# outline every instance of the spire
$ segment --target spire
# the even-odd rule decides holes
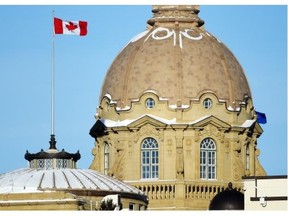
[[[146,22],[151,26],[166,26],[164,27],[174,26],[187,27],[187,26],[191,27],[191,25],[197,27],[201,27],[204,23],[205,22],[198,17],[199,10],[199,6],[197,5],[154,5],[152,6],[153,18],[150,19]]]

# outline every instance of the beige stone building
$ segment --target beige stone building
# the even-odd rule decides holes
[[[258,122],[249,85],[241,65],[233,54],[220,40],[205,29],[204,22],[198,17],[199,7],[186,5],[152,6],[153,17],[147,21],[147,29],[132,39],[115,58],[108,71],[101,90],[96,116],[96,124],[91,128],[90,135],[95,138],[95,146],[91,152],[95,156],[90,168],[115,177],[137,187],[149,196],[149,209],[182,210],[207,210],[212,198],[218,193],[226,188],[230,181],[238,191],[243,192],[242,176],[266,176],[265,172],[258,160],[259,152],[257,145],[257,140],[263,131]]]

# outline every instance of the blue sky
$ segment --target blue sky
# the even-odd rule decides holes
[[[58,150],[64,149],[69,152],[74,153],[79,149],[82,157],[78,164],[78,168],[88,168],[93,158],[91,151],[94,145],[94,140],[89,134],[89,130],[95,122],[95,116],[101,86],[107,70],[115,57],[131,38],[146,29],[146,21],[152,17],[151,5],[131,5],[55,6],[32,5],[18,6],[12,6],[0,5],[0,26],[1,32],[0,39],[0,96],[1,100],[0,117],[1,144],[0,159],[0,174],[20,168],[27,167],[27,162],[24,157],[26,150],[32,153],[48,149],[51,130],[51,105],[50,84],[52,41],[52,11],[55,10],[55,16],[66,20],[83,20],[88,21],[88,35],[84,37],[65,35],[56,35],[55,42],[55,131]],[[206,29],[222,41],[234,54],[244,69],[249,82],[255,107],[257,111],[266,113],[268,124],[261,125],[264,131],[258,142],[261,153],[259,158],[268,175],[283,175],[287,173],[287,6],[212,6],[206,5],[200,7],[199,17],[205,21]]]

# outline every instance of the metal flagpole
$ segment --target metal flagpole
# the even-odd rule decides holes
[[[54,11],[53,9],[52,22],[52,52],[51,69],[51,135],[54,135],[54,109],[55,89],[54,85],[55,77],[54,78],[55,70],[55,40],[54,23]]]
[[[56,143],[54,131],[54,107],[55,89],[54,85],[55,79],[54,75],[55,73],[55,39],[54,22],[54,11],[53,9],[52,20],[52,27],[53,25],[52,32],[52,46],[51,63],[51,132],[50,139],[49,144],[50,142],[50,148],[48,149],[56,149]]]

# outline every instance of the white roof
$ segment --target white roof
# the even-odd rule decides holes
[[[105,175],[93,170],[87,169],[50,169],[48,170],[24,168],[25,169],[19,169],[8,173],[0,174],[0,194],[9,193],[31,193],[41,192],[44,190],[48,190],[67,189],[71,190],[75,189],[102,190],[106,190],[126,192],[132,193],[143,194],[140,190],[116,179],[112,177]]]

